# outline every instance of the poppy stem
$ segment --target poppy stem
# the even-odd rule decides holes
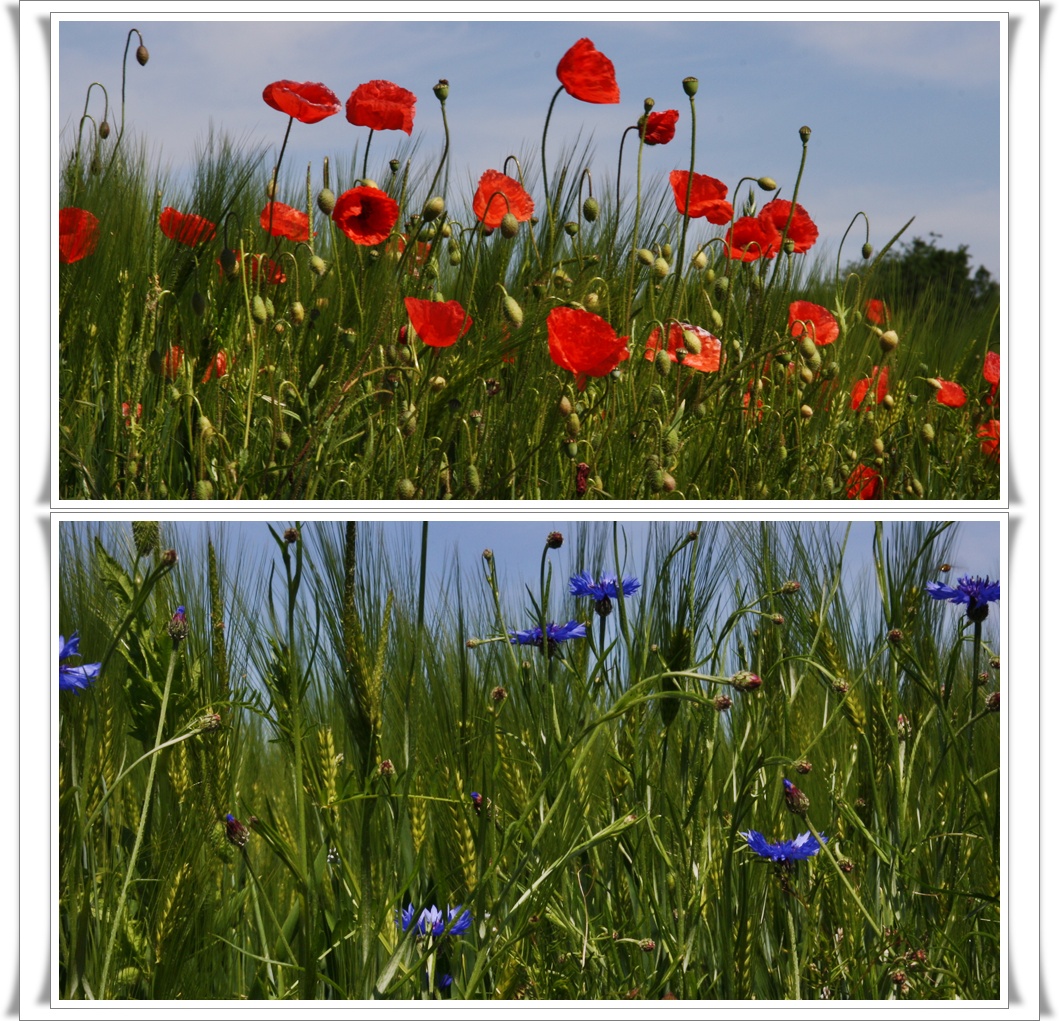
[[[369,133],[365,149],[364,158],[362,164],[361,184],[362,182],[367,179],[367,165],[370,148],[374,134],[374,129],[369,129]]]
[[[121,125],[119,131],[118,137],[115,143],[115,152],[116,152],[122,140],[125,126],[125,103],[127,61],[128,49],[131,42],[131,37],[134,32],[140,40],[140,45],[143,46],[143,39],[138,29],[134,28],[128,32],[123,58],[122,69],[121,112]]]
[[[635,290],[638,236],[641,213],[642,161],[644,146],[644,139],[642,133],[638,150],[636,200],[633,230],[631,240],[631,248],[629,254],[627,298],[624,329],[631,329],[632,304]]]
[[[780,250],[782,250],[787,238],[788,232],[795,216],[797,208],[797,199],[800,189],[800,185],[806,164],[808,147],[808,135],[802,140],[802,156],[791,199],[791,208],[785,225],[780,238]],[[781,265],[780,259],[777,257],[770,284],[770,288],[776,281]]]
[[[560,86],[555,92],[549,105],[542,135],[541,156],[542,177],[546,212],[545,223],[548,239],[547,252],[550,260],[552,249],[552,209],[549,196],[546,154],[546,139],[550,121],[555,104],[559,96],[564,90],[564,86]]]
[[[688,95],[691,114],[691,135],[689,173],[685,198],[685,209],[681,225],[681,232],[675,268],[675,280],[674,287],[666,317],[671,317],[673,313],[673,307],[677,289],[682,286],[682,276],[686,243],[686,239],[690,217],[690,200],[693,186],[696,145],[696,131],[697,121],[694,95]]]
[[[278,185],[278,176],[287,143],[294,118],[292,114],[289,119],[288,125],[285,133],[278,160],[273,172],[271,183],[269,198],[269,213],[268,234],[272,237],[272,232],[276,189]],[[267,276],[267,266],[266,268],[266,278]]]

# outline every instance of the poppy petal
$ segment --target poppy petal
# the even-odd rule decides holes
[[[597,50],[591,40],[583,37],[570,48],[559,62],[556,73],[563,87],[572,97],[585,102],[600,104],[611,104],[620,102],[620,91],[616,81],[613,64],[606,56]]]

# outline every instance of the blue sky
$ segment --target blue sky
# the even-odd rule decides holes
[[[114,105],[120,103],[121,57],[129,27],[140,28],[152,57],[143,69],[129,57],[126,124],[179,180],[210,128],[252,145],[270,146],[269,167],[274,162],[288,119],[261,101],[262,88],[273,80],[323,81],[344,101],[359,83],[376,78],[391,80],[417,94],[414,165],[432,173],[443,141],[439,106],[430,89],[440,77],[451,81],[447,111],[452,138],[451,203],[468,202],[482,170],[502,167],[506,155],[538,153],[547,107],[556,88],[555,64],[578,37],[587,36],[613,61],[622,99],[618,105],[585,104],[563,94],[555,106],[547,143],[550,163],[580,138],[592,146],[591,164],[596,182],[613,181],[621,132],[639,117],[645,96],[681,114],[674,142],[645,151],[644,172],[664,179],[670,170],[688,166],[691,110],[680,83],[685,76],[698,77],[696,168],[734,187],[741,176],[771,175],[791,195],[800,157],[799,126],[814,130],[799,198],[822,230],[817,252],[834,257],[843,232],[859,209],[869,215],[877,249],[913,215],[917,218],[905,237],[939,235],[942,248],[968,245],[973,266],[983,265],[999,279],[1001,264],[1001,24],[993,21],[832,20],[634,21],[313,21],[313,14],[290,21],[154,21],[140,14],[118,21],[60,21],[58,29],[58,132],[65,145],[72,142],[90,81],[104,83]],[[368,133],[347,123],[344,112],[315,125],[294,124],[284,161],[300,182],[311,161],[318,189],[323,155],[347,178],[353,149]],[[378,132],[373,140],[369,174],[382,178],[389,156],[408,151],[402,132]],[[627,145],[623,187],[635,179],[635,147]],[[858,234],[845,252],[855,255],[864,237]],[[89,109],[99,115],[97,92]]]

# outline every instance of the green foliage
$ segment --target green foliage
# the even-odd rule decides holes
[[[913,523],[877,528],[874,574],[849,578],[842,532],[808,524],[658,525],[634,562],[618,526],[575,526],[566,532],[579,569],[638,577],[644,585],[599,615],[589,600],[502,591],[497,574],[509,551],[493,550],[477,582],[447,570],[430,610],[420,587],[429,544],[393,556],[377,524],[311,523],[281,534],[251,576],[245,556],[226,555],[226,531],[163,523],[163,541],[181,550],[177,568],[143,574],[128,530],[64,522],[60,532],[60,628],[81,630],[83,655],[106,664],[89,692],[59,697],[59,969],[64,998],[267,999],[468,998],[993,999],[999,992],[1000,725],[983,697],[998,684],[995,617],[978,632],[955,608],[926,597],[923,585],[948,555],[949,526]],[[740,835],[752,829],[777,842],[811,829],[828,838],[820,854],[787,870],[756,857]],[[533,619],[546,602],[551,619],[584,621],[589,637],[546,649],[508,643],[507,630]],[[473,920],[465,934],[425,938],[394,923],[407,905],[467,908]],[[792,778],[810,799],[806,818],[793,817],[784,804],[782,778]],[[164,628],[175,601],[187,606],[188,640],[174,643]],[[757,673],[761,687],[740,691],[730,682],[737,669]],[[225,608],[225,656],[216,654],[216,605]],[[156,658],[168,704],[143,697],[157,685]],[[549,588],[550,555],[542,538],[542,579]]]

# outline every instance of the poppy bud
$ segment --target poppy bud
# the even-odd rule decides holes
[[[505,317],[515,328],[521,327],[524,318],[522,309],[515,299],[509,295],[505,294],[503,301],[503,309]]]
[[[99,124],[98,132],[100,139],[105,140],[108,138],[111,130],[109,124],[105,119]]]
[[[329,188],[325,187],[319,193],[317,199],[317,206],[324,215],[329,216],[332,214],[336,203],[336,197],[333,191]]]
[[[889,410],[892,410],[895,405],[895,401],[892,395],[888,394],[883,398],[882,404]]]
[[[314,255],[309,262],[312,270],[316,275],[322,277],[328,272],[328,264],[319,256]]]
[[[862,257],[866,260],[870,257],[873,251],[873,246],[869,243],[866,242],[862,247]]]
[[[595,222],[598,217],[600,209],[598,201],[591,196],[584,202],[582,210],[585,220],[589,222]]]
[[[813,383],[814,376],[813,371],[807,366],[802,366],[799,372],[799,376],[802,382],[806,385]]]
[[[678,450],[680,445],[679,432],[674,428],[670,428],[663,434],[663,448],[668,455],[674,455]]]
[[[800,408],[800,414],[803,419],[808,420],[813,416],[813,409],[809,405],[803,404]]]
[[[415,495],[415,485],[409,478],[402,478],[397,485],[397,493],[399,498],[406,500],[413,499]]]
[[[296,301],[290,306],[289,314],[291,321],[296,325],[300,325],[304,322],[305,316],[305,312],[304,307],[301,302]]]
[[[683,330],[683,336],[684,346],[691,354],[700,354],[702,347],[701,341],[696,334],[688,330]]]
[[[571,438],[575,438],[579,435],[581,427],[580,419],[576,412],[571,412],[567,419],[566,425],[568,434]]]
[[[928,444],[932,443],[935,437],[935,432],[931,423],[927,422],[921,428],[920,435],[924,442]]]
[[[672,246],[668,243],[664,243],[660,249],[660,254],[662,258],[668,261],[672,258]]]
[[[723,316],[715,309],[710,309],[710,320],[715,330],[720,331],[724,324]]]
[[[873,450],[877,456],[882,456],[885,452],[885,444],[881,437],[875,437],[873,441]]]
[[[899,340],[898,336],[894,330],[887,330],[879,335],[879,343],[881,348],[884,353],[888,353],[893,351],[898,346]]]
[[[648,472],[648,483],[652,491],[657,492],[661,492],[665,487],[665,474],[659,469],[655,469]]]
[[[443,213],[445,209],[445,205],[444,198],[440,196],[434,196],[423,206],[422,217],[424,221],[429,222],[435,219]]]
[[[590,311],[594,311],[598,309],[601,303],[598,293],[594,292],[589,292],[585,297],[584,302],[585,308]]]
[[[655,100],[649,97],[644,99],[643,105],[645,114],[650,112],[654,108],[655,104]]]
[[[196,291],[192,294],[191,303],[193,312],[200,317],[204,315],[206,307],[206,302],[204,297],[200,292]]]
[[[264,323],[267,318],[267,311],[264,299],[259,295],[255,295],[251,304],[251,310],[253,319],[258,323]]]
[[[450,242],[448,248],[448,258],[451,266],[458,266],[462,260],[462,252],[458,245],[451,241]]]
[[[688,97],[694,97],[698,90],[699,83],[697,78],[693,77],[687,77],[683,79],[682,85],[685,93]]]
[[[646,266],[652,266],[655,260],[655,256],[649,249],[641,248],[636,253],[636,257],[639,262]]]
[[[145,66],[149,59],[149,50],[141,43],[137,48],[135,54],[137,61],[141,66]]]
[[[579,224],[574,221],[569,221],[564,224],[564,231],[568,236],[573,237],[579,232]]]
[[[773,178],[765,176],[757,179],[758,186],[763,190],[769,192],[776,190],[778,186]]]
[[[730,281],[728,277],[723,275],[715,279],[714,284],[715,288],[718,294],[723,294],[729,289]]]
[[[443,102],[447,99],[449,92],[449,82],[445,79],[439,79],[438,83],[433,87],[433,91],[436,97],[439,101]]]
[[[667,351],[657,351],[654,360],[654,366],[656,371],[660,376],[664,377],[668,376],[670,370],[671,360]]]
[[[509,239],[515,237],[518,232],[519,226],[518,221],[514,215],[509,210],[503,217],[500,224],[500,231],[502,236]]]
[[[206,479],[197,482],[195,486],[195,499],[202,500],[209,500],[213,498],[213,485],[210,480]]]
[[[233,250],[226,247],[221,250],[220,257],[220,263],[225,276],[229,279],[233,278],[236,274],[238,265],[236,256]]]
[[[707,266],[707,259],[704,251],[700,249],[692,258],[691,262],[694,267],[699,270],[704,270]]]
[[[656,277],[661,279],[668,275],[669,269],[668,263],[663,257],[657,257],[652,266],[652,271]]]

